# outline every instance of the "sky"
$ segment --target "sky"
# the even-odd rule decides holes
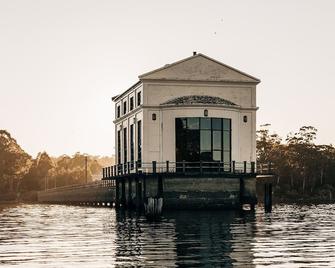
[[[335,93],[334,86],[335,64],[335,1],[287,0],[278,1],[258,0],[206,0],[133,1],[77,0],[0,0],[0,129],[7,129],[24,149],[34,157],[40,151],[46,151],[51,155],[73,154],[78,151],[96,155],[112,155],[114,151],[114,110],[111,97],[120,93],[136,82],[141,74],[192,55],[193,50],[202,53],[259,78],[262,82],[257,86],[258,126],[269,122],[273,131],[284,137],[290,132],[294,132],[304,125],[312,125],[318,129],[317,144],[335,144],[335,126],[333,122]]]

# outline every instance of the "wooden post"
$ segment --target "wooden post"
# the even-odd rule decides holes
[[[114,170],[112,165],[111,168],[111,177],[114,177]]]
[[[130,162],[127,162],[127,174],[130,174]]]
[[[221,171],[221,161],[219,161],[218,164],[218,172],[220,175]]]
[[[255,162],[251,162],[251,173],[254,174],[255,172]]]
[[[138,161],[135,161],[135,173],[138,174]]]
[[[156,174],[156,161],[152,161],[152,173],[155,174]]]
[[[127,203],[127,207],[131,208],[133,204],[132,203],[132,181],[131,177],[128,177],[128,194]]]
[[[117,177],[115,181],[116,189],[115,203],[115,207],[118,208],[120,204],[120,191],[119,184],[119,180]]]
[[[244,187],[245,189],[244,184],[244,180],[242,176],[240,179],[240,189],[239,193],[240,191],[239,199],[241,200],[239,200],[241,208],[242,208],[244,201]]]
[[[244,174],[248,173],[247,172],[247,162],[245,161],[243,162],[244,166]]]
[[[265,183],[264,186],[264,209],[266,213],[271,213],[272,209],[272,184],[270,183]]]
[[[232,172],[235,173],[235,161],[232,161]]]
[[[102,177],[104,180],[105,176],[105,168],[102,168],[102,175],[103,173]]]
[[[169,173],[169,161],[166,161],[166,173]]]
[[[142,198],[142,184],[139,180],[137,176],[135,180],[136,182],[136,209],[138,212],[141,208]]]
[[[158,183],[157,187],[158,185],[157,194],[158,198],[164,197],[163,196],[163,182],[162,177],[160,174],[158,177]]]
[[[125,194],[126,196],[125,189],[125,180],[126,179],[122,178],[121,183],[122,184],[121,189],[122,187],[121,192],[121,201],[122,207],[125,207],[126,203],[126,198]]]
[[[271,166],[271,162],[269,162],[268,165],[268,174],[271,174],[271,168],[272,170]]]

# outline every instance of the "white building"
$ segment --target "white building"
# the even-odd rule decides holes
[[[214,161],[227,162],[252,162],[256,161],[256,112],[258,108],[256,104],[256,86],[261,80],[247,74],[202,54],[195,54],[192,56],[139,76],[139,81],[121,94],[113,98],[115,105],[115,132],[116,164],[139,161],[145,163],[170,161],[171,163],[184,161],[189,162],[197,162],[201,161],[210,162]]]

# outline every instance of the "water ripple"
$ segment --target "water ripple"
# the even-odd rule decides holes
[[[254,213],[243,213],[231,211],[213,211],[205,212],[183,211],[166,213],[160,222],[148,222],[145,218],[125,213],[117,212],[113,209],[80,207],[55,205],[21,205],[0,207],[0,266],[19,267],[82,267],[240,267],[335,267],[335,205],[304,206],[282,205],[275,207],[272,214],[264,214],[261,208]]]

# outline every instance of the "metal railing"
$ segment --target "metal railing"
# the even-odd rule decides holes
[[[215,161],[209,162],[202,161],[198,162],[188,162],[184,161],[180,162],[169,162],[171,161],[161,162],[154,161],[150,162],[140,162],[136,161],[134,162],[128,162],[124,164],[120,164],[103,168],[102,173],[102,178],[107,179],[130,174],[148,174],[165,173],[188,174],[225,174],[223,173],[232,174],[255,174],[256,172],[255,162],[246,162],[248,161],[238,162],[234,161],[228,162],[213,162]]]
[[[115,187],[115,180],[113,179],[104,179],[106,180],[101,180],[92,182],[85,184],[77,184],[59,187],[48,189],[44,190],[47,192],[56,192],[60,191],[73,190],[89,188],[91,189],[94,188],[108,188]]]

